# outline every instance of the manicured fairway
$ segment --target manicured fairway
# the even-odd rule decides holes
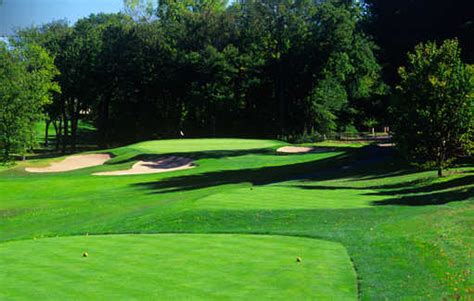
[[[190,155],[195,158],[217,158],[228,155],[232,152],[234,156],[247,154],[260,150],[266,149],[269,151],[286,144],[280,141],[274,140],[242,139],[168,139],[170,140],[148,141],[135,144],[125,147],[111,150],[120,158],[112,159],[111,163],[123,162],[127,160],[136,158],[136,156],[140,156],[170,154],[175,154]]]
[[[274,147],[286,144],[276,140],[246,139],[171,139],[169,140],[149,141],[132,145],[131,148],[139,150],[144,153],[148,151],[163,153],[184,152],[201,152],[208,151],[231,150],[244,150],[264,148]]]
[[[316,192],[312,189],[302,189],[291,183],[285,183],[277,185],[271,185],[259,187],[247,187],[238,189],[228,190],[224,192],[210,195],[197,201],[197,207],[201,209],[206,209],[247,210],[251,209],[255,210],[272,209],[276,210],[291,209],[336,209],[359,208],[369,207],[371,201],[380,200],[380,196],[367,196],[367,191],[363,192],[356,189],[349,189],[341,190],[333,189],[321,190]]]
[[[357,294],[363,300],[436,300],[466,298],[473,293],[474,167],[471,162],[448,171],[446,177],[437,178],[436,171],[418,170],[399,161],[391,149],[355,144],[319,143],[317,146],[330,148],[325,152],[288,155],[275,152],[285,142],[247,139],[180,139],[180,140],[151,141],[103,151],[115,156],[104,165],[64,173],[33,174],[24,171],[27,166],[44,166],[61,158],[22,161],[15,167],[0,170],[0,249],[7,255],[2,256],[0,287],[10,287],[5,293],[27,293],[36,290],[39,292],[99,294],[100,291],[114,299],[148,293],[163,284],[161,271],[165,267],[183,280],[170,297],[181,299],[180,291],[222,300],[229,296],[243,298],[235,284],[216,281],[214,276],[225,271],[230,279],[248,279],[248,283],[257,283],[264,276],[244,275],[244,271],[253,267],[226,268],[236,262],[223,263],[251,250],[248,265],[260,263],[274,270],[269,271],[262,267],[262,273],[272,273],[272,281],[266,282],[284,290],[277,293],[268,288],[268,295],[288,297],[286,299],[314,299],[322,287],[331,287],[318,271],[318,265],[325,265],[326,276],[334,269],[347,269],[349,259],[345,256],[344,264],[332,265],[335,259],[318,252],[329,241],[347,252],[357,272]],[[193,159],[197,166],[191,169],[150,175],[92,177],[92,172],[127,169],[139,160],[169,154]],[[279,273],[280,263],[286,262],[285,250],[292,250],[292,244],[322,257],[314,263],[304,251],[303,264],[315,264],[315,283],[299,279],[296,284],[288,280],[294,271],[295,254],[291,251],[289,273]],[[207,241],[207,236],[228,239],[215,233],[278,235],[274,247],[267,249],[253,246],[238,238],[227,244]],[[150,272],[153,252],[168,252],[157,245],[168,245],[172,253],[158,253],[173,259],[154,264],[160,267],[160,274]],[[166,242],[153,236],[112,236],[119,234],[176,233],[174,240]],[[208,268],[217,271],[213,275],[196,280],[191,273],[181,273],[196,264],[194,273],[205,273]],[[187,237],[183,233],[206,235],[188,245],[176,242]],[[136,274],[147,280],[128,287],[124,283],[136,281]],[[211,261],[203,263],[193,254],[207,254]],[[82,264],[93,263],[97,272],[92,275]],[[120,262],[138,262],[134,272]],[[105,257],[99,246],[108,248],[107,254],[115,252],[113,258]],[[250,285],[245,294],[260,297]],[[51,274],[43,279],[51,284],[36,285],[43,277],[37,275]],[[86,249],[92,254],[86,260],[79,256]],[[61,268],[53,269],[54,264],[63,264]],[[199,247],[208,251],[195,253]],[[116,282],[104,279],[116,278]]]
[[[45,300],[49,299],[62,300],[70,299],[95,300],[131,299],[138,298],[167,300],[177,299],[290,300],[357,300],[356,277],[348,255],[341,244],[314,239],[278,236],[240,235],[210,235],[164,234],[160,235],[121,235],[64,237],[12,242],[0,244],[1,286],[0,299]],[[89,257],[81,257],[84,251],[88,252]],[[301,257],[302,261],[298,263],[296,257]]]

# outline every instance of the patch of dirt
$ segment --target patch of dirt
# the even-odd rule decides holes
[[[24,169],[28,172],[35,173],[50,173],[63,172],[75,170],[89,167],[102,165],[112,157],[108,154],[86,154],[84,155],[76,155],[70,156],[61,161],[57,162],[53,162],[49,165],[51,166],[34,168],[30,167]]]
[[[277,149],[277,152],[284,153],[290,153],[288,154],[295,153],[301,153],[320,152],[325,152],[329,150],[330,149],[324,148],[307,147],[289,146],[285,146]]]
[[[97,172],[92,175],[107,176],[132,175],[145,174],[149,174],[167,172],[189,169],[195,167],[192,159],[180,157],[171,156],[169,157],[163,157],[153,160],[139,161],[133,165],[131,169],[125,170],[112,171],[104,172]]]

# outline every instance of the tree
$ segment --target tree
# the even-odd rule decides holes
[[[398,101],[394,104],[393,111],[395,115],[394,139],[399,149],[413,162],[427,164],[436,166],[439,176],[442,176],[443,169],[458,155],[469,151],[469,146],[472,142],[472,133],[474,125],[473,113],[474,109],[474,74],[470,68],[462,62],[460,54],[461,50],[457,40],[446,40],[439,47],[435,42],[423,43],[416,46],[414,51],[408,54],[408,65],[399,69],[401,80],[397,88],[398,94]]]
[[[118,26],[121,32],[121,24],[128,22],[129,18],[122,14],[99,14],[80,19],[73,28],[63,21],[56,21],[37,28],[30,28],[19,31],[17,35],[19,41],[38,43],[48,50],[54,58],[54,62],[60,72],[56,79],[61,87],[62,93],[54,95],[53,103],[47,106],[47,127],[51,122],[56,130],[57,138],[57,149],[62,144],[62,153],[66,152],[68,144],[75,151],[77,140],[79,118],[101,119],[101,113],[99,109],[93,110],[101,106],[100,103],[109,101],[111,86],[114,76],[104,77],[105,70],[102,62],[106,59],[111,60],[105,55],[118,54],[112,56],[112,60],[120,55],[120,46],[113,44],[114,40],[107,41],[103,34],[110,26]],[[111,52],[104,55],[104,49],[109,46],[115,47]],[[81,112],[90,112],[89,116],[81,116]],[[100,131],[102,132],[102,123],[98,122]]]
[[[45,48],[54,60],[54,63],[60,72],[58,72],[54,80],[61,86],[62,93],[53,93],[53,99],[52,103],[47,104],[45,108],[46,117],[45,136],[45,143],[48,144],[49,127],[53,124],[56,134],[56,151],[61,147],[64,153],[68,139],[69,127],[69,120],[66,108],[67,102],[68,88],[67,81],[71,79],[68,72],[68,67],[67,50],[71,41],[72,29],[65,20],[59,20],[37,27],[24,28],[18,31],[15,43],[33,43],[38,44]]]
[[[150,0],[124,0],[124,5],[126,14],[130,16],[135,20],[148,22],[153,20],[155,10],[154,3],[156,1]]]
[[[0,41],[0,146],[3,151],[3,160],[8,161],[12,153],[23,155],[35,145],[35,125],[43,115],[43,107],[51,101],[52,91],[59,91],[59,87],[52,81],[57,72],[52,59],[45,50],[36,44],[26,43],[11,43],[15,45],[10,48],[4,43]]]
[[[349,1],[267,0],[258,1],[252,0],[242,0],[239,4],[240,13],[236,23],[241,27],[238,44],[242,53],[249,53],[256,57],[263,54],[264,63],[253,72],[259,74],[259,84],[251,94],[256,94],[256,99],[247,99],[248,102],[254,102],[258,110],[254,110],[253,114],[260,114],[255,119],[265,121],[264,124],[269,124],[275,130],[266,134],[286,134],[297,135],[307,131],[311,132],[316,131],[322,135],[327,134],[338,127],[343,127],[341,116],[343,112],[352,112],[352,104],[370,98],[380,90],[380,69],[374,53],[377,48],[361,30],[359,25],[363,12],[357,3]]]
[[[407,52],[412,49],[420,42],[435,41],[441,43],[443,40],[457,38],[464,52],[462,56],[465,61],[470,64],[474,63],[474,50],[472,40],[474,34],[473,9],[473,1],[454,0],[450,1],[442,0],[362,0],[367,4],[368,12],[368,33],[374,36],[376,42],[382,49],[381,57],[386,66],[385,70],[386,80],[390,83],[395,83],[397,79],[397,68],[403,64]]]
[[[127,7],[147,14],[156,13],[154,18],[143,18],[130,11],[133,18],[124,14],[95,15],[79,20],[72,28],[63,23],[51,24],[38,29],[34,39],[50,51],[61,74],[57,79],[62,89],[62,94],[55,96],[53,105],[47,106],[50,120],[59,120],[59,129],[64,152],[68,143],[74,149],[78,120],[86,118],[97,125],[101,145],[176,136],[180,128],[192,136],[236,135],[260,137],[274,137],[278,135],[299,136],[306,131],[317,132],[321,136],[372,117],[368,110],[381,89],[380,69],[375,56],[376,46],[362,31],[363,12],[358,2],[343,0],[314,1],[310,0],[239,0],[227,5],[225,0],[126,0]],[[157,3],[156,11],[150,4]]]

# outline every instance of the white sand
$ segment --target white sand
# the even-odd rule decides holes
[[[324,152],[329,150],[324,148],[319,148],[307,146],[284,146],[277,149],[277,152],[281,153],[294,154],[308,153],[315,152]]]
[[[386,148],[387,147],[393,147],[396,145],[393,143],[381,143],[377,144],[377,146]]]
[[[70,156],[61,161],[57,162],[52,162],[49,167],[29,168],[25,168],[26,172],[39,173],[49,173],[64,172],[69,171],[95,166],[102,165],[112,157],[108,154],[88,154],[84,155],[76,155]]]
[[[169,156],[171,157],[164,157],[158,158],[154,160],[140,161],[134,164],[131,169],[105,172],[97,172],[92,175],[107,176],[127,175],[148,174],[166,172],[194,168],[193,160],[188,158]]]

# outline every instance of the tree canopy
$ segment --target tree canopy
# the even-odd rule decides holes
[[[364,10],[356,3],[337,0],[318,2],[307,0],[248,0],[235,2],[230,5],[221,0],[197,1],[161,0],[153,12],[157,18],[131,18],[125,14],[94,15],[80,20],[71,28],[59,22],[19,32],[20,39],[33,39],[51,51],[61,72],[58,80],[64,92],[55,100],[57,112],[52,116],[62,123],[61,141],[74,145],[78,117],[88,118],[98,126],[102,143],[126,142],[159,137],[174,137],[181,130],[192,136],[207,136],[220,135],[270,137],[301,134],[311,132],[321,136],[348,126],[360,125],[371,115],[364,110],[385,91],[380,78],[380,68],[375,55],[376,46],[362,30],[361,22]],[[130,8],[150,7],[147,1],[129,1]]]
[[[52,92],[59,92],[59,86],[52,81],[57,72],[52,59],[45,50],[36,44],[24,43],[19,43],[9,48],[5,42],[0,42],[0,146],[3,151],[3,161],[9,160],[12,153],[23,155],[35,144],[35,137],[34,132],[36,122],[42,118],[42,108],[51,101]]]
[[[397,68],[405,63],[406,53],[411,50],[420,42],[436,41],[440,43],[446,39],[457,38],[463,51],[462,56],[465,63],[474,64],[474,47],[472,40],[474,33],[473,5],[472,1],[455,0],[451,1],[439,0],[364,0],[368,10],[367,21],[367,30],[374,38],[376,42],[381,48],[381,58],[386,66],[386,80],[390,83],[395,83],[397,79]]]
[[[433,42],[418,44],[414,51],[408,54],[408,65],[399,69],[401,80],[400,84],[397,88],[399,95],[394,106],[395,120],[395,140],[398,146],[402,151],[412,162],[431,163],[438,168],[438,175],[442,176],[442,171],[452,159],[459,155],[471,152],[472,135],[474,130],[474,70],[461,62],[459,43],[455,40],[447,40],[439,46]]]

